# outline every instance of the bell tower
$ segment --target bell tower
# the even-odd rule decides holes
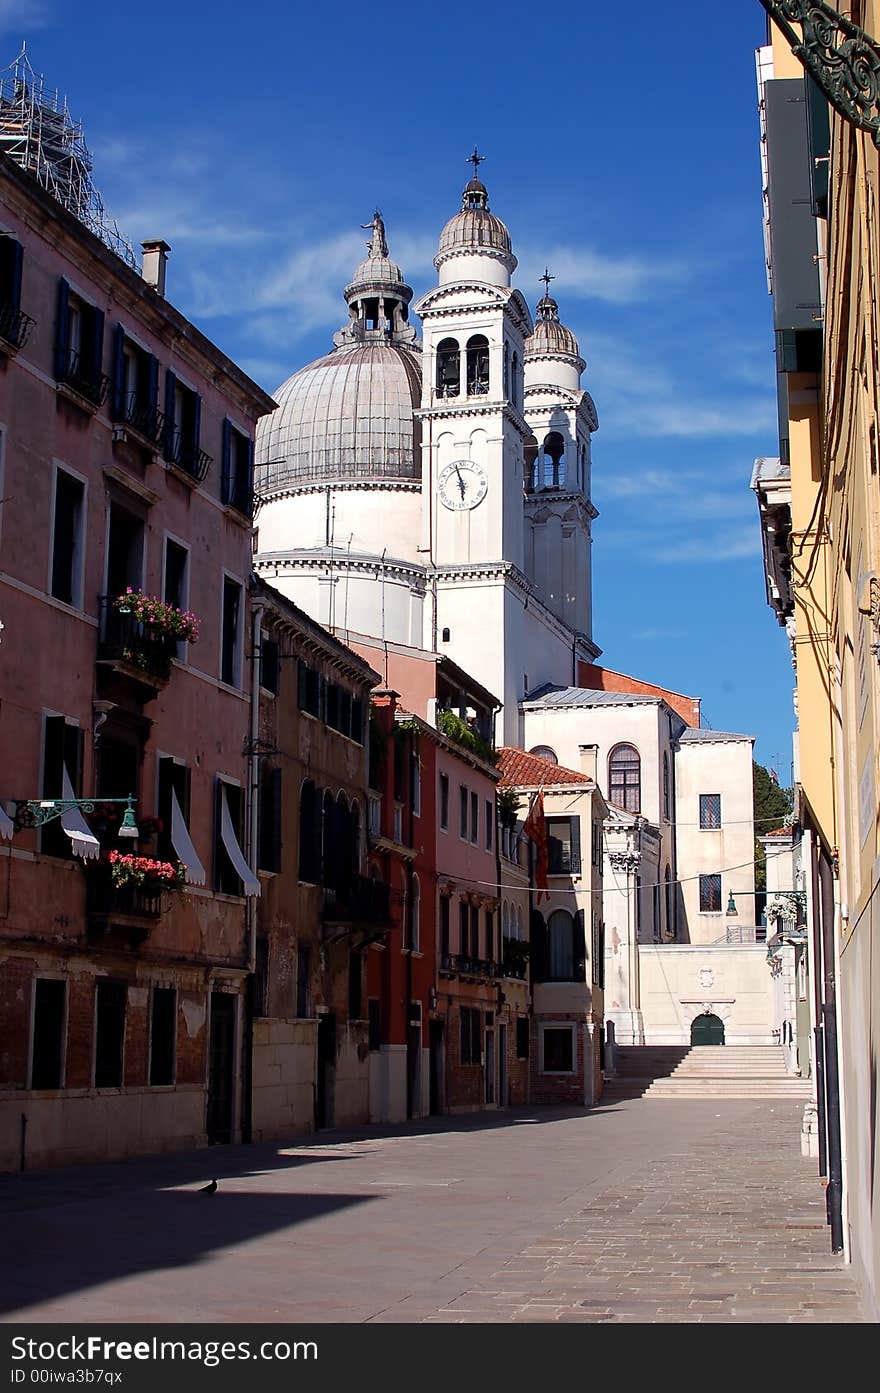
[[[598,514],[590,499],[591,438],[599,423],[591,395],[581,388],[580,379],[585,367],[574,334],[560,322],[558,303],[548,293],[553,276],[546,269],[542,278],[545,293],[537,305],[535,327],[525,344],[525,416],[533,436],[525,449],[525,569],[548,608],[575,631],[590,640],[592,632],[591,574],[591,524]]]

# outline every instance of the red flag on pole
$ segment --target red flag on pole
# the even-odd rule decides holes
[[[540,903],[542,895],[549,899],[548,871],[549,859],[547,833],[544,811],[543,792],[539,791],[533,797],[527,817],[523,825],[523,832],[534,842],[536,849],[535,876],[536,903]]]

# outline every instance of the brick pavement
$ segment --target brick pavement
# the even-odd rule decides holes
[[[232,1147],[0,1179],[0,1231],[8,1259],[0,1264],[0,1319],[7,1321],[189,1321],[572,1322],[858,1321],[863,1318],[849,1269],[830,1255],[823,1200],[812,1163],[800,1158],[798,1104],[632,1099],[584,1112],[543,1109],[444,1119],[376,1132],[330,1133],[281,1146]],[[201,1197],[196,1188],[212,1175],[221,1179],[217,1196]]]

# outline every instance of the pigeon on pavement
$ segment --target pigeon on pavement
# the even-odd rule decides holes
[[[215,1177],[208,1185],[200,1188],[199,1193],[214,1194],[218,1189],[218,1182]]]

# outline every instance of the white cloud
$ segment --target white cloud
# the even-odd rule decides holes
[[[540,275],[547,266],[556,278],[549,291],[557,300],[569,296],[619,304],[654,298],[662,286],[681,281],[688,270],[682,262],[657,258],[644,258],[633,255],[613,256],[589,246],[574,246],[556,243],[539,250],[525,246],[518,254],[520,263],[517,280],[530,302],[534,299],[529,287],[537,286]]]
[[[726,562],[734,560],[749,559],[761,555],[760,533],[757,524],[752,527],[739,529],[735,531],[704,538],[687,538],[680,541],[671,540],[661,546],[647,549],[642,555],[660,564],[672,564],[700,562]]]
[[[43,27],[49,22],[50,14],[48,4],[43,0],[0,0],[0,32],[14,30],[25,31]]]

